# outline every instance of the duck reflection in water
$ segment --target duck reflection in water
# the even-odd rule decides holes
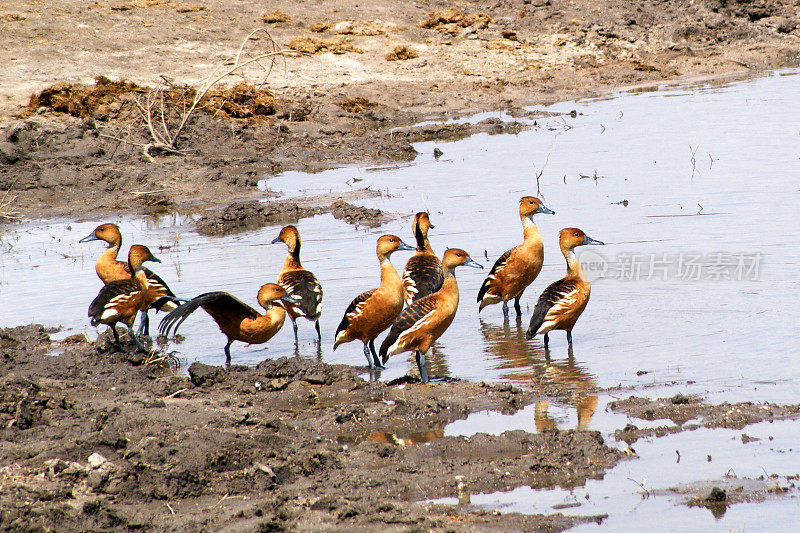
[[[484,352],[495,361],[495,368],[503,370],[502,378],[522,384],[529,384],[542,395],[562,401],[576,408],[578,421],[577,428],[583,430],[588,428],[598,402],[598,397],[591,393],[597,386],[596,377],[576,363],[572,347],[568,346],[567,359],[554,362],[551,358],[551,350],[534,345],[526,339],[521,317],[517,317],[515,321],[504,320],[502,325],[491,324],[480,320],[480,330],[484,340]],[[549,400],[538,401],[535,407],[535,423],[539,431],[556,428],[556,422],[548,414]]]

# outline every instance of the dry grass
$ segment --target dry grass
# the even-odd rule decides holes
[[[290,22],[291,18],[285,13],[279,10],[276,10],[271,13],[265,15],[261,17],[262,22],[269,24],[281,24]]]
[[[398,45],[390,52],[385,56],[386,61],[408,60],[413,59],[419,57],[419,53],[415,50],[405,45]]]
[[[368,100],[362,97],[353,97],[340,101],[336,102],[336,105],[348,112],[356,113],[365,111],[367,109],[378,106],[379,104]]]
[[[462,28],[472,27],[474,29],[484,29],[493,21],[489,15],[484,13],[476,13],[468,14],[454,7],[450,7],[443,10],[430,12],[427,19],[420,24],[421,28],[447,30],[450,25]]]
[[[288,46],[290,49],[307,54],[312,54],[328,52],[351,52],[362,53],[362,50],[356,47],[349,41],[345,38],[341,37],[326,39],[319,39],[308,37],[298,37],[292,39]]]

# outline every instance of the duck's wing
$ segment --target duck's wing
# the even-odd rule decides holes
[[[340,332],[346,330],[353,318],[354,318],[360,314],[366,301],[375,293],[376,289],[372,289],[358,295],[349,305],[346,309],[343,317],[336,331],[334,338],[338,337]]]
[[[318,319],[321,313],[321,305],[323,294],[321,285],[315,275],[306,269],[286,271],[279,277],[278,282],[286,291],[288,295],[298,302],[295,304],[285,304],[297,314],[305,317],[312,321]]]
[[[578,280],[564,278],[553,283],[546,288],[540,296],[537,302],[532,315],[529,327],[526,333],[527,338],[531,338],[535,335],[542,329],[557,324],[559,317],[563,314],[573,309],[574,304],[579,296]]]
[[[438,257],[430,253],[413,255],[407,263],[403,272],[402,278],[406,303],[409,304],[437,291],[441,288],[443,281],[443,275],[441,262]]]
[[[179,306],[167,314],[161,321],[159,325],[159,333],[168,336],[176,332],[182,323],[192,312],[201,307],[219,324],[221,320],[240,322],[245,319],[256,319],[259,315],[253,308],[227,292],[216,291],[202,294]]]
[[[477,302],[480,303],[495,281],[497,274],[505,268],[510,257],[515,248],[512,248],[501,255],[494,264],[479,290],[477,298]]]
[[[119,306],[123,306],[126,302],[135,297],[141,291],[141,287],[137,281],[133,279],[125,279],[111,282],[103,286],[96,297],[91,303],[88,310],[88,315],[92,320],[92,325],[97,325],[109,309]]]
[[[436,308],[436,299],[435,295],[428,295],[412,304],[403,310],[393,324],[388,335],[381,344],[379,352],[384,364],[390,356],[389,351],[404,333],[421,328],[433,314]]]

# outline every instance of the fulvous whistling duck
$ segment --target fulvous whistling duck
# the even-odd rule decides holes
[[[106,284],[114,281],[130,279],[131,275],[128,263],[116,260],[122,243],[122,235],[117,225],[110,223],[100,224],[92,233],[78,241],[82,243],[98,240],[105,241],[109,246],[98,258],[95,265],[97,276]],[[148,300],[146,307],[142,310],[139,334],[149,335],[149,319],[147,313],[147,309],[154,309],[166,312],[176,308],[175,296],[163,279],[145,267],[144,272],[148,279],[149,287],[147,295]]]
[[[408,351],[415,351],[421,382],[429,382],[425,365],[425,355],[436,340],[440,337],[453,321],[458,307],[459,293],[454,271],[456,267],[463,265],[482,269],[483,267],[475,261],[463,249],[449,249],[444,252],[442,263],[444,280],[439,290],[418,300],[405,309],[395,321],[388,335],[380,347],[380,354],[384,365],[391,355]]]
[[[603,245],[604,243],[586,236],[582,230],[575,228],[565,228],[560,231],[559,241],[561,250],[566,259],[567,265],[567,276],[549,285],[541,294],[535,307],[526,336],[529,340],[538,334],[544,334],[544,347],[548,346],[548,332],[555,329],[566,330],[568,343],[572,345],[572,337],[571,332],[576,322],[588,303],[590,292],[590,283],[574,252],[575,247],[583,245]]]
[[[404,304],[402,282],[398,273],[390,261],[391,254],[396,251],[410,251],[415,250],[395,235],[384,235],[377,239],[376,251],[380,264],[381,283],[379,287],[360,294],[349,305],[336,331],[333,351],[341,344],[358,339],[364,343],[364,352],[370,368],[382,367],[374,346],[374,339],[393,323],[402,310]]]
[[[278,277],[278,283],[296,303],[286,303],[286,310],[292,322],[296,344],[298,340],[296,318],[303,317],[315,323],[318,341],[322,341],[319,323],[323,293],[321,285],[315,275],[301,266],[300,257],[301,240],[297,228],[291,224],[281,229],[278,237],[273,240],[272,244],[283,242],[288,246],[288,253]]]
[[[118,346],[124,351],[115,327],[118,322],[126,324],[131,335],[140,349],[147,350],[131,329],[137,312],[144,310],[149,299],[149,281],[142,268],[143,261],[161,262],[150,251],[147,247],[140,245],[132,245],[129,251],[128,258],[129,268],[133,274],[129,279],[113,281],[104,285],[97,296],[90,305],[88,312],[92,325],[105,324],[110,326]]]
[[[485,307],[502,301],[503,316],[508,316],[508,301],[514,298],[514,308],[518,316],[522,314],[519,302],[524,290],[534,281],[541,271],[544,256],[542,238],[533,220],[533,215],[538,213],[555,214],[552,210],[544,206],[537,197],[527,196],[520,199],[519,214],[524,229],[524,238],[521,244],[507,251],[498,258],[478,292],[477,300],[479,304],[479,312]]]
[[[262,344],[271,339],[281,328],[285,319],[286,312],[281,305],[281,301],[288,305],[296,304],[295,300],[288,296],[284,288],[274,282],[261,286],[257,296],[257,303],[267,311],[262,315],[237,298],[226,292],[210,292],[200,295],[181,305],[166,315],[159,324],[159,333],[168,336],[176,331],[186,318],[199,307],[203,308],[218,325],[222,333],[226,335],[228,341],[224,348],[227,365],[231,362],[230,346],[236,340],[250,344]]]
[[[417,252],[408,260],[402,275],[405,304],[409,305],[423,297],[438,291],[441,287],[443,282],[442,263],[433,251],[427,236],[428,230],[435,227],[430,223],[428,212],[420,212],[415,214],[412,224],[412,231],[415,237]]]

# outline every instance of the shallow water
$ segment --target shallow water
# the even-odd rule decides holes
[[[384,195],[361,202],[402,216],[378,229],[357,228],[325,215],[299,221],[303,262],[324,285],[323,344],[317,348],[311,323],[301,321],[298,354],[336,363],[365,365],[361,347],[355,342],[331,351],[333,333],[350,299],[379,282],[374,240],[382,233],[397,233],[411,245],[410,216],[427,208],[436,227],[429,235],[434,248],[461,247],[486,266],[486,270],[460,269],[457,275],[462,296],[458,316],[430,355],[429,373],[474,380],[511,380],[536,386],[555,385],[574,397],[573,405],[551,405],[550,416],[558,427],[576,427],[585,389],[618,387],[647,395],[700,394],[712,402],[749,400],[796,403],[800,394],[800,367],[795,360],[800,308],[798,301],[800,169],[800,71],[790,70],[736,82],[694,84],[553,105],[539,110],[578,113],[577,117],[526,118],[537,125],[516,135],[480,135],[454,142],[429,142],[416,145],[420,154],[414,163],[380,168],[344,168],[316,174],[286,173],[265,184],[290,196],[371,187]],[[3,228],[0,244],[0,324],[7,326],[36,322],[63,327],[60,337],[89,329],[85,310],[101,285],[92,266],[103,245],[77,242],[105,218],[76,221],[37,221]],[[262,246],[278,235],[280,225],[217,239],[194,234],[190,218],[174,215],[142,219],[119,218],[126,246],[136,242],[150,246],[163,262],[155,269],[180,296],[189,297],[211,290],[226,290],[254,306],[258,286],[275,279],[287,250],[282,245]],[[540,337],[526,342],[524,332],[537,295],[548,284],[564,275],[564,263],[557,246],[558,229],[575,225],[608,245],[584,251],[594,277],[591,301],[574,332],[574,358],[568,358],[564,333],[551,333],[550,353],[545,353]],[[478,314],[474,296],[495,258],[522,239],[517,210],[519,196],[535,193],[558,214],[536,216],[545,242],[545,267],[523,298],[523,319],[504,322],[499,305]],[[171,345],[188,364],[196,358],[210,364],[222,364],[224,338],[205,314],[199,311],[180,327],[186,341]],[[267,346],[232,345],[233,362],[248,364],[295,351],[289,324]],[[594,416],[580,421],[582,426],[609,432],[625,423],[602,410],[603,397]],[[411,359],[395,355],[380,379],[392,379],[416,370]],[[692,432],[670,438],[710,444],[716,440],[711,433]],[[410,255],[398,251],[393,259],[399,271]],[[749,466],[754,457],[739,453],[737,461]],[[731,509],[729,516],[749,512],[744,504]],[[489,416],[488,423],[503,431],[498,417]],[[683,509],[685,516],[709,511]],[[432,154],[436,147],[444,152],[437,161]],[[662,439],[644,447],[658,450]],[[505,117],[502,113],[485,113],[482,117]]]

